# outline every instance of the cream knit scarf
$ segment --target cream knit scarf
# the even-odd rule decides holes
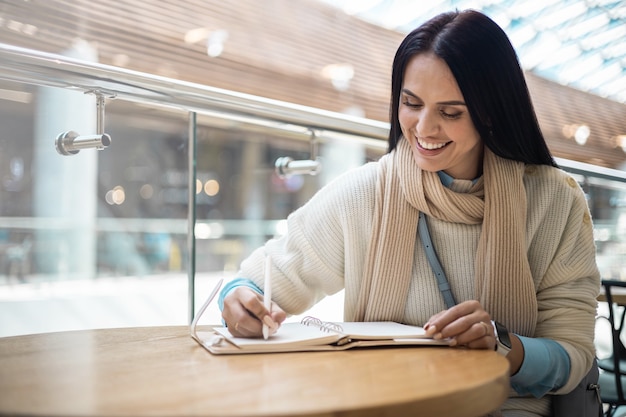
[[[355,321],[389,320],[402,321],[411,278],[415,245],[417,240],[418,212],[449,222],[467,224],[483,224],[475,264],[475,296],[494,319],[503,323],[513,332],[523,335],[533,336],[537,318],[537,304],[535,290],[526,251],[526,196],[523,184],[524,164],[498,157],[485,147],[482,176],[467,193],[457,193],[442,185],[437,173],[420,170],[413,157],[408,140],[401,138],[396,149],[381,158],[377,185],[373,229],[367,252],[365,270],[356,310]]]

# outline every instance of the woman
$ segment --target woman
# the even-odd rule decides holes
[[[500,411],[506,416],[551,416],[552,395],[570,392],[589,370],[594,359],[594,320],[600,280],[596,264],[592,225],[584,195],[576,182],[556,166],[540,131],[520,65],[506,34],[489,18],[475,10],[438,15],[409,34],[400,45],[393,63],[389,153],[378,160],[346,173],[319,191],[309,202],[288,217],[289,233],[280,239],[271,240],[242,263],[240,277],[223,289],[220,301],[225,322],[237,337],[259,336],[263,322],[275,331],[288,314],[301,314],[325,296],[345,289],[345,321],[390,320],[423,326],[434,338],[451,337],[456,345],[479,349],[497,349],[507,356],[511,370],[511,395]],[[431,238],[457,304],[447,308],[418,234],[419,213],[424,213]],[[262,287],[264,255],[272,258],[273,306],[271,314],[263,307]],[[497,333],[492,320],[502,323]]]

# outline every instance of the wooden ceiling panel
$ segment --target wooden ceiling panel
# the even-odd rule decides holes
[[[387,121],[391,64],[396,49],[405,35],[357,19],[316,0],[192,0],[184,1],[146,0],[135,2],[124,0],[3,0],[0,4],[0,42],[55,53],[64,53],[78,37],[97,47],[100,62],[226,89],[337,112],[357,105],[368,119]],[[626,105],[562,86],[529,73],[527,79],[541,126],[551,148],[556,156],[616,168],[622,166],[626,160],[626,154],[614,144],[614,136],[626,133]],[[185,36],[190,29],[209,32],[220,30],[228,31],[222,54],[217,57],[208,57],[205,37],[194,43],[185,43]],[[321,73],[326,64],[352,64],[355,75],[346,91],[338,91]],[[563,136],[563,125],[584,123],[590,127],[591,134],[586,145],[581,146]]]

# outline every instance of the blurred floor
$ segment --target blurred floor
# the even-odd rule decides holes
[[[188,309],[188,277],[184,274],[159,276],[98,278],[94,280],[27,283],[10,282],[0,286],[0,337],[47,332],[102,328],[174,325],[185,325],[189,324]],[[324,300],[308,312],[324,320],[341,320],[343,313],[342,292]],[[214,274],[199,274],[196,278],[195,304],[196,310],[201,306],[220,277],[231,279],[233,275]],[[221,322],[221,316],[215,300],[205,313],[200,324],[216,324]],[[288,320],[297,320],[302,316],[292,316]]]

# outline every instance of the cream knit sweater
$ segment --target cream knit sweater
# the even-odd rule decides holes
[[[545,166],[528,166],[524,176],[528,205],[526,235],[529,261],[535,285],[539,313],[534,337],[555,339],[566,349],[571,361],[570,379],[556,394],[569,392],[587,372],[594,357],[593,335],[600,279],[596,264],[592,225],[584,195],[575,180],[559,169]],[[345,289],[344,318],[350,322],[358,298],[374,211],[377,162],[372,162],[344,174],[324,187],[308,202],[288,217],[288,234],[278,239],[270,240],[242,263],[240,276],[252,279],[259,287],[263,287],[263,262],[265,253],[271,254],[273,263],[273,299],[289,314],[301,314],[325,296]],[[474,262],[481,226],[445,222],[429,217],[428,222],[432,240],[458,303],[474,297]],[[446,308],[420,242],[415,249],[413,272],[403,322],[421,326],[434,314]],[[517,398],[512,390],[511,397],[503,407],[504,416],[527,415],[550,415],[550,398]],[[463,192],[466,185],[461,180],[451,186],[456,192]],[[526,410],[532,414],[517,414],[514,410]]]

